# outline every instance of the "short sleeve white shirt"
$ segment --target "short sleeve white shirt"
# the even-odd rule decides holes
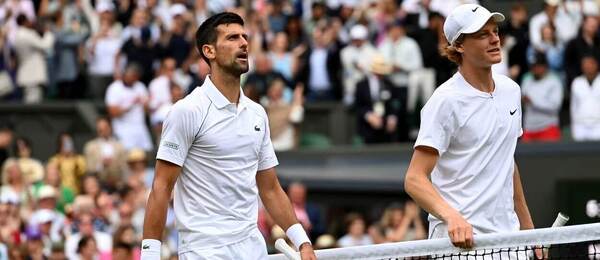
[[[192,249],[216,247],[238,242],[248,237],[257,227],[258,199],[258,191],[255,178],[258,171],[275,167],[278,163],[271,143],[267,115],[263,108],[246,97],[241,93],[238,105],[230,103],[214,85],[208,76],[203,85],[173,106],[163,125],[161,141],[156,158],[182,166],[182,171],[175,186],[174,205],[176,223],[179,233],[179,252],[183,253]]]
[[[439,87],[421,111],[421,127],[415,146],[426,146],[434,148],[439,152],[439,159],[431,174],[431,178],[433,185],[443,198],[454,208],[460,212],[473,227],[476,234],[485,233],[514,231],[519,229],[519,222],[514,210],[513,191],[514,155],[518,138],[522,133],[521,122],[520,87],[514,82],[504,75],[492,74],[496,89],[491,93],[481,92],[470,85],[460,73],[456,73],[453,77]],[[430,232],[442,222],[430,214]]]

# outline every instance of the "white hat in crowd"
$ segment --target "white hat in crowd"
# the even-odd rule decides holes
[[[96,3],[96,11],[99,13],[107,12],[112,12],[114,9],[114,5],[112,2],[106,1],[101,1]]]
[[[482,6],[475,4],[463,4],[454,9],[446,19],[444,25],[444,33],[447,40],[451,45],[459,38],[461,34],[468,34],[477,32],[479,30],[492,18],[497,22],[502,22],[506,18],[500,13],[496,12],[492,13]]]
[[[350,31],[350,38],[353,40],[366,40],[368,36],[368,29],[364,25],[358,24],[352,27]]]
[[[43,186],[39,188],[38,195],[38,199],[55,198],[56,198],[57,194],[57,192],[55,188],[53,186],[49,185],[43,185]]]
[[[184,14],[187,10],[186,6],[182,4],[177,3],[170,6],[169,11],[169,15],[170,13],[171,17],[175,17],[175,16]]]

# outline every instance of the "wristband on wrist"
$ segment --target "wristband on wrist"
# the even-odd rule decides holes
[[[307,243],[312,244],[301,224],[297,223],[288,228],[286,232],[287,236],[294,245],[297,250],[299,250],[300,246],[305,243]]]
[[[142,243],[141,254],[141,260],[160,260],[161,255],[160,254],[162,244],[161,241],[154,239],[143,239],[141,245]]]

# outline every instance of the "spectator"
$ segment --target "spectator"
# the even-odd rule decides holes
[[[66,133],[61,133],[58,138],[58,142],[57,154],[50,158],[49,163],[54,164],[58,167],[60,174],[62,185],[72,190],[77,194],[79,193],[80,182],[80,178],[85,174],[86,170],[85,158],[76,152],[74,142],[70,134]]]
[[[122,259],[139,259],[140,255],[140,249],[138,245],[140,241],[136,238],[136,234],[133,226],[129,225],[123,225],[118,228],[114,233],[113,240],[113,258],[117,260]],[[115,253],[117,253],[119,257],[115,257]],[[135,258],[132,257],[135,255]]]
[[[371,63],[371,59],[377,52],[375,48],[368,42],[368,29],[363,25],[358,24],[358,25],[353,26],[350,32],[351,44],[341,50],[341,60],[343,65],[344,77],[343,75],[344,93],[344,102],[346,105],[350,105],[354,103],[356,84],[365,77],[366,74]]]
[[[309,39],[302,26],[303,26],[302,22],[301,17],[297,16],[290,16],[287,20],[284,31],[288,37],[289,48],[294,49],[299,46],[304,45],[308,45]]]
[[[106,89],[113,79],[113,75],[117,74],[117,59],[120,47],[121,47],[121,40],[117,34],[111,30],[111,25],[107,20],[102,20],[99,25],[99,29],[91,38],[87,43],[88,73],[89,96],[96,101],[102,100],[105,96]]]
[[[94,242],[93,245],[89,245],[83,253],[86,254],[82,256],[88,256],[88,253],[95,253],[99,252],[101,259],[110,259],[102,257],[110,257],[112,250],[112,237],[106,233],[94,230],[93,221],[94,219],[91,213],[83,213],[78,216],[78,224],[77,224],[79,232],[74,234],[67,238],[65,246],[65,251],[68,258],[73,260],[86,259],[82,257],[81,252],[91,239],[92,237]]]
[[[19,61],[17,71],[17,83],[24,91],[24,103],[38,103],[42,101],[43,95],[43,86],[48,83],[48,78],[46,60],[46,56],[50,51],[54,45],[54,34],[44,27],[42,38],[34,29],[34,25],[25,15],[21,14],[17,18],[18,27],[15,34],[13,44]]]
[[[99,117],[96,121],[96,138],[87,142],[84,148],[84,153],[86,161],[87,171],[92,173],[96,173],[102,181],[110,189],[114,189],[124,178],[123,174],[126,170],[126,164],[125,159],[126,153],[123,146],[119,141],[115,139],[112,133],[112,127],[110,121],[107,117]]]
[[[357,132],[366,144],[384,143],[392,141],[396,141],[400,138],[405,139],[407,132],[405,112],[406,106],[402,100],[406,98],[406,93],[402,94],[387,77],[392,72],[392,66],[385,62],[382,56],[374,57],[370,70],[371,74],[357,84],[355,102],[357,121]]]
[[[95,240],[93,236],[83,236],[79,241],[77,245],[77,253],[79,258],[77,259],[86,260],[95,260],[100,258],[101,259],[99,254],[98,253],[98,247]]]
[[[146,151],[150,151],[153,147],[149,132],[145,123],[145,116],[149,101],[148,92],[144,84],[138,81],[140,77],[140,70],[137,65],[131,64],[125,70],[124,75],[122,80],[117,80],[110,85],[107,91],[105,102],[106,102],[108,112],[112,119],[112,124],[116,136],[127,150],[135,148],[140,148]]]
[[[49,186],[54,188],[57,192],[56,197],[56,208],[60,213],[65,214],[67,208],[69,208],[74,201],[75,195],[74,191],[67,187],[63,185],[61,180],[59,168],[56,164],[48,163],[46,165],[46,172],[45,177],[43,183],[39,183],[32,186],[32,192],[34,195],[40,192],[42,187]]]
[[[544,53],[538,53],[530,73],[525,74],[522,85],[522,99],[525,106],[524,120],[523,124],[524,132],[522,138],[524,142],[533,141],[559,141],[561,136],[559,125],[559,111],[562,103],[563,95],[563,87],[560,78],[555,74],[548,70],[548,65]]]
[[[31,143],[28,138],[22,137],[18,137],[15,141],[13,151],[17,154],[15,159],[18,163],[21,172],[23,173],[26,183],[32,184],[43,181],[44,169],[42,163],[38,160],[32,157],[32,148]]]
[[[318,26],[313,32],[313,42],[304,55],[298,77],[299,82],[304,82],[308,85],[305,90],[308,102],[336,101],[341,100],[342,94],[342,67],[339,48],[337,47],[334,39],[335,35],[335,31],[324,26]]]
[[[64,99],[78,99],[83,98],[85,83],[81,81],[82,77],[80,70],[83,66],[84,57],[80,57],[80,49],[90,33],[89,24],[87,20],[81,20],[76,17],[86,18],[73,9],[74,2],[67,7],[62,14],[57,16],[56,27],[54,33],[56,37],[55,48],[55,58],[54,65],[51,69],[57,82],[58,90],[58,97]],[[69,10],[75,14],[67,15]]]
[[[42,234],[38,227],[32,226],[28,226],[25,231],[26,245],[27,259],[36,260],[41,260],[45,258],[44,254],[43,249],[44,248],[42,238]]]
[[[283,80],[274,80],[269,88],[267,95],[268,98],[264,105],[269,119],[269,126],[273,147],[277,151],[282,151],[294,149],[298,146],[298,141],[299,137],[298,126],[303,120],[304,116],[304,109],[303,104],[304,100],[303,95],[303,87],[300,83],[294,90],[294,97],[291,103],[289,103],[283,100],[283,94],[285,87]]]
[[[7,31],[3,28],[0,32],[0,100],[8,100],[12,98],[14,94],[15,89],[14,88],[13,77],[12,73],[14,69],[15,61],[13,52],[9,42],[8,43]],[[0,161],[1,164],[1,158]]]
[[[600,62],[600,36],[598,35],[599,25],[598,18],[595,16],[585,16],[580,32],[576,38],[572,40],[566,45],[564,57],[564,67],[566,74],[566,82],[570,85],[573,80],[578,76],[582,74],[581,67],[581,61],[584,56],[594,56]]]
[[[508,58],[509,74],[512,79],[516,79],[516,82],[521,82],[522,77],[527,71],[528,66],[526,51],[528,46],[530,45],[529,38],[528,16],[526,6],[522,3],[516,3],[511,6],[510,17],[505,22],[500,29],[502,33],[506,38],[505,43],[512,46],[508,53]]]
[[[285,77],[287,81],[292,81],[295,77],[297,73],[298,69],[298,58],[306,48],[302,45],[298,46],[293,52],[288,51],[288,42],[287,35],[283,32],[278,32],[275,36],[270,45],[269,59],[273,65],[273,70],[280,73]]]
[[[561,2],[563,0],[545,0],[543,10],[532,17],[529,26],[529,36],[531,45],[535,49],[544,49],[543,31],[542,28],[548,24],[550,24],[557,29],[555,31],[556,35],[555,37],[557,42],[565,43],[575,37],[581,21],[581,15],[576,12],[569,12]]]
[[[81,188],[82,187],[80,195],[84,195],[88,197],[93,200],[99,196],[101,195],[102,189],[99,179],[96,175],[87,175],[85,176],[84,176],[81,182],[82,184]]]
[[[2,122],[4,123],[0,123],[0,165],[3,165],[4,161],[9,158],[9,149],[11,145],[13,142],[13,132],[11,124],[7,122]]]
[[[168,97],[170,97],[169,101],[160,105],[156,110],[153,115],[151,119],[151,123],[153,128],[154,133],[157,138],[156,142],[158,143],[161,135],[162,129],[162,124],[166,118],[171,108],[174,104],[185,96],[184,91],[178,84],[172,81],[169,81],[168,92]]]
[[[21,208],[20,199],[18,195],[5,189],[5,185],[0,188],[0,240],[11,248],[17,247],[20,241],[20,229],[23,224],[20,213]]]
[[[600,140],[600,113],[597,112],[600,111],[600,80],[598,76],[598,61],[592,56],[585,56],[581,62],[581,69],[583,74],[575,79],[571,86],[571,105],[570,109],[571,119],[571,129],[574,141],[585,141]]]
[[[409,108],[413,112],[416,108],[418,94],[421,94],[423,101],[426,101],[433,93],[435,86],[435,79],[434,74],[423,71],[422,53],[416,41],[412,38],[406,35],[406,29],[402,21],[398,20],[388,24],[388,34],[381,44],[378,49],[385,59],[387,63],[391,64],[393,68],[389,78],[399,96],[400,105],[405,107],[397,111],[401,113],[397,116],[401,118],[407,118],[406,109]],[[405,132],[402,136],[408,136]]]
[[[189,26],[191,18],[187,12],[186,6],[178,3],[171,6],[169,12],[171,16],[172,23],[168,31],[163,32],[161,41],[163,44],[163,55],[174,58],[176,62],[176,66],[180,67],[187,63],[192,47],[192,40],[189,36]]]
[[[556,72],[562,72],[563,68],[564,48],[564,43],[559,41],[556,36],[555,27],[551,24],[546,24],[541,27],[541,33],[542,37],[540,42],[536,45],[531,45],[528,50],[528,61],[532,64],[536,52],[541,52],[545,54],[547,59],[548,63],[550,69]]]
[[[47,256],[50,252],[53,243],[58,243],[64,239],[63,231],[66,225],[66,218],[62,213],[58,211],[56,207],[57,205],[58,193],[55,188],[49,185],[44,185],[37,191],[37,209],[34,211],[29,220],[29,224],[34,226],[40,229],[43,237],[42,239],[44,243],[44,251]]]
[[[283,79],[289,87],[291,83],[286,80],[285,76],[282,74],[273,70],[272,63],[268,56],[263,53],[258,53],[255,58],[255,70],[247,75],[244,85],[244,89],[249,88],[254,89],[257,93],[260,98],[266,94],[268,88],[273,80],[278,79]]]
[[[289,185],[287,191],[289,197],[293,207],[296,216],[311,239],[313,241],[318,237],[324,233],[325,229],[320,209],[317,206],[307,202],[306,199],[307,193],[306,188],[303,183],[295,182]]]
[[[396,242],[422,239],[426,238],[426,233],[425,228],[420,217],[420,210],[416,204],[411,201],[407,201],[404,207],[397,204],[390,205],[384,212],[380,222],[369,229],[369,233],[374,242],[377,243]]]
[[[444,16],[437,12],[431,12],[429,16],[428,28],[422,29],[417,31],[412,35],[417,42],[422,53],[422,57],[423,65],[425,68],[423,73],[434,74],[435,76],[436,85],[440,85],[451,77],[456,69],[456,65],[440,55],[439,49],[446,46],[448,44],[443,32]]]
[[[28,215],[31,204],[31,197],[29,191],[29,184],[26,180],[17,161],[13,159],[6,160],[2,169],[2,186],[0,186],[0,194],[6,202],[3,203],[10,203],[16,206],[19,210],[23,211],[22,215]]]
[[[150,82],[149,86],[150,96],[149,107],[152,112],[151,117],[151,121],[153,125],[160,120],[157,119],[157,112],[163,105],[172,103],[171,98],[170,91],[170,87],[173,82],[174,73],[177,68],[177,63],[175,59],[170,57],[166,57],[161,61],[161,65],[159,75]]]
[[[345,216],[346,234],[339,239],[336,243],[341,247],[348,247],[368,245],[374,244],[371,238],[366,232],[366,224],[363,216],[357,213],[351,213]]]
[[[160,46],[152,39],[151,30],[148,26],[141,28],[139,37],[130,37],[122,46],[120,51],[124,56],[129,64],[138,64],[139,68],[138,74],[143,84],[148,84],[154,76],[154,63],[158,60],[160,53]],[[118,74],[116,78],[121,78]]]

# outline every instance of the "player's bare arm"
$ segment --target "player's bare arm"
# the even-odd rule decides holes
[[[291,204],[286,194],[282,188],[277,178],[275,168],[272,168],[261,171],[259,171],[256,176],[256,181],[259,192],[259,195],[268,213],[272,216],[276,223],[278,225],[284,230],[289,230],[287,229],[298,222]],[[316,259],[311,243],[306,242],[298,246],[303,260]]]
[[[449,237],[454,245],[463,248],[469,248],[473,246],[473,234],[472,227],[457,210],[451,207],[434,188],[430,180],[430,176],[437,162],[439,156],[436,150],[432,148],[424,146],[419,146],[415,148],[404,182],[406,192],[422,207],[431,214],[444,221],[448,228]]]
[[[514,191],[514,203],[515,211],[518,217],[520,225],[520,230],[530,229],[534,229],[534,224],[528,208],[526,200],[524,196],[524,193],[521,181],[520,175],[517,164],[515,162],[514,169],[513,181]]]
[[[155,175],[154,179],[147,203],[145,214],[143,230],[143,238],[161,240],[166,220],[167,211],[172,192],[176,181],[181,171],[181,167],[175,164],[161,160],[156,161]]]

